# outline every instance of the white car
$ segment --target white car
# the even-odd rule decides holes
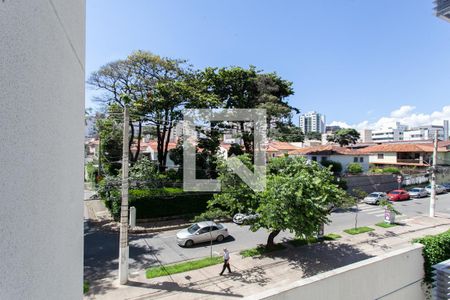
[[[191,226],[180,231],[176,234],[177,244],[181,246],[190,247],[197,243],[216,241],[220,242],[229,236],[228,229],[222,224],[217,224],[211,221],[203,221],[191,225]]]
[[[378,205],[381,200],[388,200],[387,194],[383,192],[373,192],[364,198],[363,201],[364,202],[368,204],[374,204]]]
[[[427,197],[429,195],[428,191],[424,188],[414,188],[408,191],[411,197],[414,198],[418,198]]]
[[[234,223],[240,225],[246,224],[250,223],[258,218],[259,218],[259,214],[246,214],[238,213],[234,215],[233,220]]]
[[[436,184],[436,194],[440,194],[448,192],[447,191],[447,190],[444,186]],[[429,185],[425,187],[426,191],[431,194],[431,185]]]

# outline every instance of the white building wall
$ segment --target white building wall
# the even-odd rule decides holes
[[[353,156],[349,155],[306,155],[307,160],[314,160],[313,156],[317,162],[321,162],[323,158],[324,159],[329,160],[341,163],[343,169],[343,173],[348,167],[348,165],[355,162],[354,160],[356,157],[358,163],[362,166],[362,167],[365,173],[369,170],[369,157],[366,155],[357,155]],[[361,163],[361,157],[363,161]]]
[[[0,238],[0,299],[81,299],[83,276],[83,178],[84,118],[85,4],[84,0],[65,1],[61,0],[0,0],[0,123],[1,133],[0,156]]]
[[[369,159],[369,163],[383,163],[387,164],[392,163],[397,163],[397,153],[395,152],[393,153],[381,153],[379,154],[383,154],[383,158],[378,158],[378,153],[372,154],[370,154]]]
[[[426,299],[421,284],[424,274],[423,268],[422,245],[415,244],[399,250],[388,253],[327,272],[270,290],[245,298],[249,300],[266,299],[303,300],[312,299],[317,300],[340,299],[352,300],[371,299],[396,300],[400,299],[417,300],[421,300]]]

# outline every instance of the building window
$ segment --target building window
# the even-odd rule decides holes
[[[323,162],[327,161],[327,157],[323,156],[322,158],[321,156],[321,162]]]
[[[317,157],[316,156],[312,156],[311,160],[312,158],[312,161],[317,161]]]
[[[384,154],[380,153],[379,153],[377,157],[379,158],[377,159],[384,159]]]
[[[357,163],[358,161],[358,157],[354,157],[354,162]]]
[[[359,161],[361,162],[359,163],[363,163],[364,161],[364,157],[360,157]]]

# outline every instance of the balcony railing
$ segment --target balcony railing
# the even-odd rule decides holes
[[[424,162],[419,159],[397,159],[397,162],[400,163],[412,163],[419,164]]]

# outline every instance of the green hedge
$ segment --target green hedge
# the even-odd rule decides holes
[[[431,236],[426,236],[422,238],[415,239],[414,242],[420,243],[424,245],[423,254],[424,260],[425,282],[432,282],[432,266],[445,260],[450,259],[450,230],[445,232],[437,235]]]
[[[213,195],[212,193],[191,193],[184,192],[180,189],[176,188],[162,188],[164,189],[148,190],[129,190],[129,207],[134,206],[136,209],[137,219],[142,219],[166,217],[182,215],[188,215],[201,213],[206,211],[207,201],[211,199]],[[118,219],[120,215],[120,204],[121,198],[119,190],[110,191],[110,196],[105,201],[106,205],[110,210],[115,219]]]

